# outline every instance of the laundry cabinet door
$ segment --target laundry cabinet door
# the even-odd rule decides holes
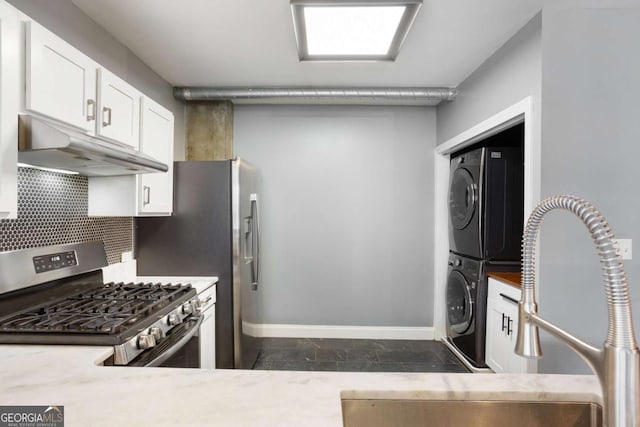
[[[515,333],[513,329],[514,319],[508,315],[509,311],[505,304],[497,299],[488,299],[487,312],[486,361],[487,365],[496,373],[506,373],[511,371],[513,363],[515,341],[513,337]]]
[[[537,365],[535,361],[520,356],[515,353],[515,348],[518,323],[518,302],[520,298],[520,289],[493,278],[489,278],[489,291],[487,301],[486,346],[485,360],[488,366],[497,373],[536,373]]]

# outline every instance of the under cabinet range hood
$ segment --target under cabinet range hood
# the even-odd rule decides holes
[[[163,163],[129,147],[114,143],[107,142],[95,137],[54,124],[38,118],[26,115],[19,115],[19,135],[18,139],[19,151],[18,156],[19,162],[42,167],[60,169],[77,172],[82,175],[91,176],[104,176],[127,175],[168,171],[168,165]]]

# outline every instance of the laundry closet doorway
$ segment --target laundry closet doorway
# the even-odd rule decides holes
[[[436,147],[434,153],[434,175],[435,180],[434,205],[434,331],[435,339],[441,339],[446,336],[446,325],[445,288],[447,280],[447,263],[449,252],[448,219],[449,215],[448,197],[450,174],[450,158],[452,153],[457,152],[478,142],[520,123],[524,123],[524,222],[529,214],[540,200],[540,182],[541,178],[540,161],[540,145],[534,137],[532,97],[527,97],[461,133]]]

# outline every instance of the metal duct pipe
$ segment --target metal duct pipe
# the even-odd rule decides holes
[[[271,101],[275,103],[309,103],[316,102],[323,103],[336,102],[344,104],[352,103],[357,104],[436,105],[441,101],[453,101],[457,94],[456,88],[267,88],[219,88],[197,87],[174,87],[174,95],[176,99],[188,101],[223,100],[267,103]]]

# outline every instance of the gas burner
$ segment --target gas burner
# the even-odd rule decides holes
[[[43,333],[80,333],[117,334],[122,333],[141,320],[160,312],[166,307],[194,292],[190,285],[173,284],[129,283],[110,283],[97,287],[91,286],[89,290],[82,290],[74,294],[42,304],[33,307],[0,320],[0,332]]]

